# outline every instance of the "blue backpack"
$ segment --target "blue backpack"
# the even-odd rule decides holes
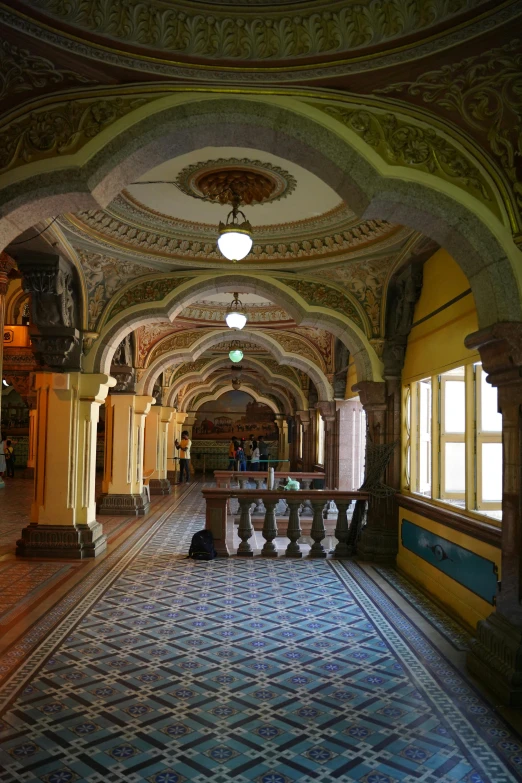
[[[197,560],[209,561],[216,558],[217,554],[214,546],[213,535],[211,531],[207,530],[202,530],[197,532],[193,535],[189,551],[188,557]]]

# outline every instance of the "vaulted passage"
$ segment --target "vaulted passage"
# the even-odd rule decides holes
[[[169,501],[169,508],[145,531],[130,537],[92,570],[88,578],[55,606],[53,623],[40,623],[20,640],[3,663],[4,675],[24,649],[27,657],[16,676],[4,678],[0,761],[2,781],[153,781],[157,783],[248,781],[267,783],[357,781],[376,783],[419,780],[459,783],[514,783],[522,762],[519,741],[461,673],[463,656],[471,637],[387,567],[365,567],[352,562],[225,559],[198,563],[185,558],[192,533],[202,527],[205,512],[198,485],[179,500]]]

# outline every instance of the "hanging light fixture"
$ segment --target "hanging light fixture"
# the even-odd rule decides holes
[[[219,222],[219,236],[217,242],[220,252],[229,260],[235,262],[244,259],[250,251],[253,245],[251,224],[246,219],[245,215],[239,208],[239,198],[235,196],[232,209],[227,218],[226,223]],[[243,223],[239,222],[238,215],[243,216]]]
[[[242,330],[247,321],[247,316],[244,310],[242,303],[238,298],[238,293],[234,293],[234,298],[227,310],[227,313],[225,319],[228,327],[235,330]]]
[[[234,363],[239,363],[243,358],[244,354],[240,347],[239,341],[235,340],[231,344],[231,349],[229,352],[229,356],[230,360]]]

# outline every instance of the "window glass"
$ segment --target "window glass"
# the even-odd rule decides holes
[[[463,433],[465,430],[465,386],[464,379],[460,380],[446,380],[444,394],[445,394],[444,407],[444,427],[446,433]]]
[[[482,498],[483,502],[494,502],[499,503],[502,499],[502,443],[482,443]]]
[[[418,492],[431,497],[431,413],[432,391],[431,379],[426,379],[418,382],[419,426],[418,453]]]
[[[498,410],[498,393],[496,388],[486,381],[487,375],[483,370],[480,374],[481,378],[481,412],[481,428],[483,432],[501,432],[502,428],[502,417]]]
[[[465,490],[465,480],[466,476],[465,465],[465,442],[448,442],[444,444],[445,450],[445,488],[446,492],[454,492],[463,493]]]

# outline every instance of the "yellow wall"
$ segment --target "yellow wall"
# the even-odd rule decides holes
[[[465,337],[479,328],[473,294],[469,294],[412,329],[409,335],[402,380],[406,382],[428,376],[465,363],[479,359],[478,353],[465,348],[464,341]],[[415,309],[413,323],[416,323],[470,288],[469,282],[453,258],[445,250],[440,249],[425,263],[422,292]]]
[[[28,327],[24,326],[6,326],[4,330],[4,338],[9,335],[8,339],[4,339],[4,347],[29,347],[31,344]]]
[[[413,553],[403,547],[399,537],[399,550],[397,560],[398,568],[445,606],[468,626],[475,628],[479,620],[486,618],[494,609],[490,604]],[[427,530],[467,549],[495,563],[500,571],[500,549],[401,507],[399,511],[399,521],[405,519]]]
[[[465,337],[479,328],[473,295],[468,295],[413,328],[409,336],[403,372],[403,384],[439,373],[447,369],[480,360],[479,353],[467,350],[464,344]],[[478,621],[488,616],[494,610],[492,606],[433,566],[404,548],[399,541],[398,567],[469,626],[475,627]],[[469,282],[453,258],[441,248],[424,265],[423,289],[415,310],[413,322],[418,322],[470,288]],[[400,519],[407,519],[422,527],[493,561],[500,567],[500,549],[405,509],[399,508]]]
[[[355,363],[353,357],[350,357],[348,368],[346,387],[345,396],[346,399],[350,399],[358,396],[358,393],[352,391],[352,386],[357,383],[357,375]]]

